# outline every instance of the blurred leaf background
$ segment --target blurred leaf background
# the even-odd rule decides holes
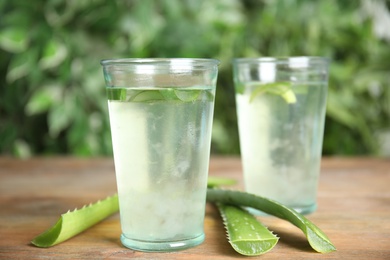
[[[389,2],[378,0],[344,1],[330,0],[283,0],[279,1],[257,0],[87,0],[2,0],[0,4],[0,154],[22,157],[37,155],[70,154],[80,156],[93,156],[110,155],[112,151],[103,76],[99,62],[104,58],[143,57],[191,57],[216,58],[221,61],[216,100],[212,146],[212,152],[216,154],[239,154],[239,147],[231,66],[231,58],[236,57],[284,56],[325,56],[331,59],[330,82],[323,153],[327,155],[357,155],[390,156],[390,23]]]

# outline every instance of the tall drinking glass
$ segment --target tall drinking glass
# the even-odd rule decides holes
[[[211,59],[114,59],[101,61],[105,78],[117,184],[119,199],[121,226],[122,230],[121,241],[124,246],[140,251],[170,251],[188,248],[202,243],[204,239],[204,223],[206,192],[209,161],[214,101],[219,61]]]
[[[317,206],[316,200],[321,158],[326,105],[328,73],[328,59],[319,57],[291,57],[287,58],[241,58],[233,60],[233,65],[241,155],[243,166],[245,189],[249,192],[276,200],[304,214],[314,212]]]

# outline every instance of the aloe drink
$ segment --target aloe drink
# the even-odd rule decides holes
[[[110,59],[101,61],[106,87],[116,175],[122,232],[120,241],[124,246],[134,250],[154,252],[179,250],[197,246],[204,241],[204,221],[207,181],[210,152],[212,120],[219,60],[213,59],[163,58],[126,58],[122,59]]]
[[[325,82],[301,82],[297,84],[291,84],[287,82],[264,84],[257,82],[249,82],[243,85],[243,91],[236,94],[237,110],[244,179],[246,191],[276,200],[295,209],[300,212],[305,213],[313,211],[316,206],[317,185],[320,167],[327,86]]]
[[[233,60],[233,73],[235,86],[240,145],[245,187],[246,191],[275,200],[304,214],[312,213],[317,207],[317,192],[321,158],[326,105],[329,60],[322,57],[261,57],[259,58],[238,58]]]
[[[121,88],[107,88],[109,113],[121,216],[122,236],[122,243],[147,251],[155,251],[187,247],[185,241],[195,240],[203,241],[204,237],[203,227],[210,145],[214,95],[214,89],[207,87]]]

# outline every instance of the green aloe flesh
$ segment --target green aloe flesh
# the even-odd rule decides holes
[[[207,202],[220,203],[245,207],[249,207],[257,209],[269,214],[288,221],[301,229],[307,238],[310,245],[315,251],[322,253],[328,253],[336,250],[335,246],[331,242],[324,232],[317,227],[317,226],[302,215],[292,209],[272,200],[245,192],[219,189],[208,189],[207,194]]]
[[[112,196],[80,209],[76,209],[61,215],[56,224],[43,233],[34,238],[31,242],[34,245],[38,247],[50,247],[60,243],[80,233],[111,215],[119,211],[118,197],[116,194]]]
[[[214,97],[213,93],[209,90],[202,89],[184,88],[175,88],[153,89],[139,89],[141,90],[112,87],[106,88],[107,98],[111,100],[126,102],[147,102],[168,101],[191,102],[198,100],[205,100],[212,101]]]
[[[278,238],[271,232],[260,222],[255,217],[245,210],[240,207],[217,203],[217,206],[221,214],[226,229],[229,242],[235,251],[243,255],[252,256],[263,254],[271,250],[278,242]]]
[[[237,252],[243,255],[250,256],[260,255],[270,251],[278,242],[278,238],[251,214],[241,207],[217,203],[217,206],[223,221],[227,234],[227,238],[233,249]],[[210,176],[208,180],[208,188],[214,188],[222,186],[227,186],[234,185],[238,182],[236,180],[227,178]]]

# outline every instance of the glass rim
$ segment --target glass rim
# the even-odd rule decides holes
[[[175,66],[175,67],[179,66],[200,67],[206,67],[217,66],[221,63],[219,60],[211,58],[121,58],[115,59],[104,59],[99,62],[103,66],[115,65],[124,66],[141,66],[145,65],[150,66]]]
[[[264,57],[242,58],[233,58],[233,63],[238,64],[250,64],[263,63],[284,64],[295,63],[295,64],[299,63],[322,64],[328,64],[330,61],[330,59],[326,57],[316,56],[302,56],[270,57],[264,56]]]

